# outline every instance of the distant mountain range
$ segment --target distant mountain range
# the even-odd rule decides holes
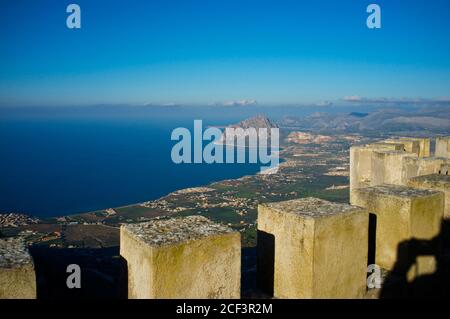
[[[380,109],[371,113],[363,113],[355,112],[344,114],[322,113],[314,113],[305,117],[286,117],[279,123],[280,127],[285,128],[299,129],[322,132],[381,132],[385,133],[404,132],[423,134],[431,132],[436,133],[450,133],[450,107],[432,107],[412,110],[398,109]]]

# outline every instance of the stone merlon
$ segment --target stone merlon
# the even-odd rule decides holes
[[[446,219],[450,219],[450,175],[430,174],[432,175],[426,175],[415,177],[410,179],[408,183],[409,186],[417,188],[435,190],[443,192],[445,196],[445,200],[444,217]]]
[[[168,298],[240,298],[241,249],[240,234],[226,226],[212,222],[202,216],[190,216],[182,218],[156,219],[146,223],[122,225],[121,229],[120,252],[126,261],[128,270],[128,297],[133,299]]]
[[[9,239],[0,239],[0,299],[36,299],[36,279],[33,261],[25,244],[21,238],[11,238]]]
[[[365,208],[376,217],[376,238],[375,263],[385,269],[392,270],[400,262],[404,262],[399,254],[398,249],[403,242],[413,239],[418,239],[431,240],[440,233],[441,228],[441,224],[444,208],[444,197],[442,192],[432,190],[420,189],[402,186],[390,185],[381,185],[376,187],[363,188],[355,190],[354,199],[354,204]],[[429,256],[425,256],[418,261],[415,269],[411,269],[411,273],[418,275],[432,273],[435,269],[435,260]],[[409,274],[408,279],[413,279]]]
[[[306,198],[275,203],[263,204],[258,206],[258,281],[263,289],[278,298],[361,298],[365,291],[368,239],[368,212],[362,208],[313,198]]]

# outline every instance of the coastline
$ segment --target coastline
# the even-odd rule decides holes
[[[253,174],[246,174],[241,176],[237,178],[223,179],[211,182],[205,185],[196,186],[181,188],[154,199],[147,200],[145,201],[132,203],[120,206],[111,207],[107,207],[100,209],[96,210],[70,214],[49,217],[41,219],[55,219],[65,217],[74,217],[87,214],[92,214],[98,212],[105,211],[109,209],[113,209],[115,210],[119,209],[130,208],[142,205],[148,202],[152,202],[161,200],[172,195],[177,195],[185,191],[198,189],[205,188],[211,188],[211,186],[218,183],[231,182],[239,182],[248,178],[254,177],[258,175],[264,175],[264,173],[258,171]],[[280,161],[279,166],[276,167],[277,169],[282,166],[283,163],[287,163],[289,162],[280,157]],[[267,170],[272,170],[276,168],[272,168]],[[30,215],[32,217],[36,216]]]

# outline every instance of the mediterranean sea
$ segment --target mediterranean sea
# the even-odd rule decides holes
[[[154,111],[151,116],[142,116],[138,114],[122,116],[118,115],[102,117],[102,112],[96,115],[70,114],[58,116],[49,116],[53,112],[39,116],[9,115],[0,117],[0,213],[24,213],[41,217],[58,216],[114,207],[155,199],[179,189],[204,185],[216,181],[235,178],[258,172],[261,165],[253,164],[174,164],[171,159],[171,150],[176,141],[171,141],[171,133],[174,128],[179,127],[193,128],[193,118],[201,115],[171,117]],[[209,120],[203,116],[204,125],[230,124],[243,118],[228,118],[228,123],[216,117]]]

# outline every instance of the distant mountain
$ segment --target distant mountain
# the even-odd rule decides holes
[[[257,116],[247,119],[244,120],[236,124],[228,126],[230,127],[247,129],[250,128],[269,128],[267,129],[274,128],[278,128],[278,125],[265,116],[261,115],[257,115]]]
[[[280,122],[280,127],[285,127],[322,132],[332,132],[336,131],[345,132],[375,132],[375,131],[387,133],[402,132],[419,132],[450,133],[450,107],[430,107],[428,108],[408,110],[391,108],[387,109],[380,109],[371,113],[364,113],[354,112],[347,114],[315,113],[303,118],[287,117]]]
[[[249,118],[239,122],[240,123],[230,125],[226,127],[224,131],[220,140],[221,143],[226,143],[226,129],[229,128],[235,128],[233,129],[239,128],[244,130],[243,134],[236,133],[236,138],[242,137],[246,137],[248,133],[247,130],[252,128],[256,129],[258,134],[258,129],[265,128],[267,129],[267,137],[269,138],[271,135],[271,128],[278,128],[278,125],[265,116],[261,115],[257,115],[257,116]],[[260,137],[258,135],[258,140]]]

